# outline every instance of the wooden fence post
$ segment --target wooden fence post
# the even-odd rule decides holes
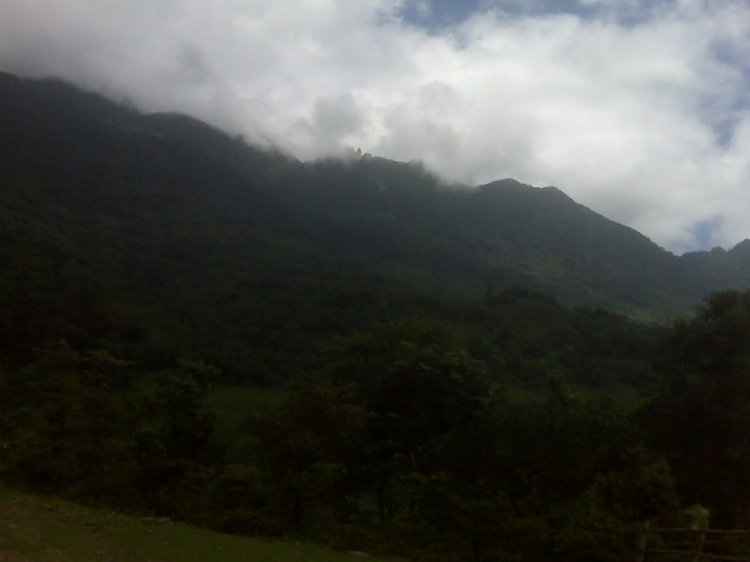
[[[647,545],[649,533],[650,531],[651,521],[647,520],[644,524],[641,532],[638,539],[637,547],[634,562],[643,562],[644,560],[646,547]]]
[[[700,529],[695,532],[693,545],[694,549],[694,554],[691,562],[699,562],[701,558],[702,551],[705,541],[707,532],[707,521],[703,523]]]

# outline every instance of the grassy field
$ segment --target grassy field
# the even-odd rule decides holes
[[[309,545],[226,535],[173,522],[139,518],[88,508],[58,499],[35,496],[0,487],[0,562],[255,562],[351,562],[361,558],[351,554],[336,552]]]
[[[266,405],[280,402],[284,398],[283,389],[276,387],[270,387],[260,388],[244,386],[222,385],[215,385],[207,397],[207,405],[209,409],[216,417],[217,429],[221,437],[229,439],[239,431],[242,424],[249,415]]]
[[[613,385],[602,388],[589,388],[571,385],[570,389],[571,393],[583,400],[592,402],[603,401],[611,403],[612,407],[622,412],[631,412],[640,406],[652,396],[649,392],[626,384]],[[545,403],[551,396],[545,388],[531,388],[511,383],[497,384],[496,390],[511,403],[530,405]]]

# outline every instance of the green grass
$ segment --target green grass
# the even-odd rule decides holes
[[[121,562],[349,562],[359,559],[350,554],[337,552],[311,545],[228,535],[173,522],[161,522],[92,509],[58,499],[35,496],[0,487],[0,562],[87,562],[98,561]]]
[[[652,396],[649,392],[632,385],[622,384],[613,384],[600,388],[589,388],[581,386],[571,386],[571,391],[583,400],[588,401],[606,401],[611,402],[612,406],[622,412],[632,412]],[[549,398],[549,394],[544,388],[530,388],[509,382],[497,385],[498,390],[509,402],[528,405],[542,404]]]
[[[215,385],[207,397],[207,405],[209,409],[216,417],[217,429],[220,436],[230,437],[239,431],[242,423],[257,409],[268,404],[278,403],[283,397],[283,389],[276,387],[266,387],[262,388],[230,385]]]
[[[632,412],[641,406],[654,395],[650,392],[632,385],[623,384],[619,385],[614,384],[603,389],[577,389],[578,395],[585,400],[607,400],[611,401],[613,407],[622,412]]]

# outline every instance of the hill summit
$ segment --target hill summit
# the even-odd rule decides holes
[[[638,319],[661,321],[685,312],[709,290],[750,286],[750,241],[744,241],[728,252],[694,252],[678,258],[636,231],[612,221],[579,204],[554,187],[535,188],[507,178],[474,188],[448,185],[418,163],[403,163],[353,152],[352,157],[303,163],[285,154],[253,147],[189,116],[166,113],[146,115],[58,80],[28,80],[0,73],[0,166],[3,170],[0,197],[0,294],[5,303],[0,341],[12,347],[18,340],[32,345],[53,336],[149,343],[156,350],[166,336],[189,343],[197,330],[215,334],[217,350],[246,341],[283,339],[292,323],[311,339],[356,317],[373,320],[430,300],[477,299],[494,290],[517,286],[549,293],[564,303],[612,309]]]

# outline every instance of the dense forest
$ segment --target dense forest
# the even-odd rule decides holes
[[[357,153],[310,163],[254,147],[184,115],[146,115],[56,80],[32,81],[0,74],[0,466],[2,482],[133,513],[167,516],[234,533],[306,538],[339,547],[423,560],[628,560],[646,520],[685,527],[691,506],[704,506],[717,526],[748,526],[750,509],[744,476],[750,468],[750,241],[730,249],[673,256],[637,233],[577,204],[555,188],[536,189],[507,179],[474,188],[445,184],[418,163],[403,164]]]

